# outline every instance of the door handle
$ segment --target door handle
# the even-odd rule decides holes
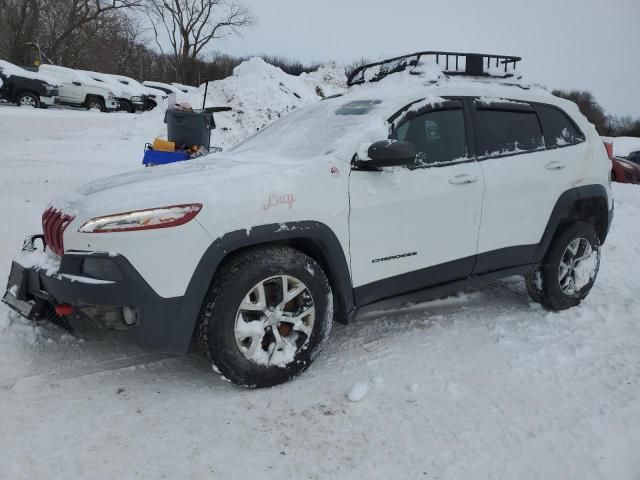
[[[566,166],[566,165],[560,162],[556,161],[553,161],[549,163],[544,167],[548,170],[561,170],[567,167]]]
[[[478,178],[479,177],[468,174],[459,174],[450,179],[449,178],[449,183],[455,185],[463,185],[475,183],[478,179]]]

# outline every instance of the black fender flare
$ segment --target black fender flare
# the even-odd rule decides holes
[[[605,240],[611,223],[613,212],[608,212],[608,195],[606,190],[603,185],[597,184],[577,187],[566,191],[560,196],[555,205],[540,242],[535,252],[532,262],[536,264],[541,263],[558,229],[563,222],[570,220],[576,211],[576,205],[581,201],[591,199],[603,199],[607,207],[606,218],[598,219],[603,223],[604,227],[600,236],[603,244]]]
[[[188,285],[175,319],[160,327],[169,330],[162,336],[171,341],[164,349],[167,353],[183,353],[187,351],[200,315],[205,299],[218,268],[227,256],[242,249],[272,243],[292,243],[295,249],[297,242],[313,244],[322,258],[315,258],[323,267],[331,283],[337,301],[336,310],[339,315],[344,315],[348,318],[355,311],[354,304],[353,289],[349,267],[342,247],[334,232],[325,224],[314,221],[299,221],[259,226],[230,232],[215,240],[205,252],[197,266]]]

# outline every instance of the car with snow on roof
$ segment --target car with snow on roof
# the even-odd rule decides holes
[[[552,311],[578,306],[594,285],[613,212],[610,178],[611,163],[598,134],[575,105],[523,80],[517,72],[518,57],[444,52],[421,52],[360,67],[350,75],[348,91],[294,111],[225,153],[173,165],[150,168],[93,182],[52,203],[42,216],[43,234],[26,239],[23,251],[13,263],[4,301],[27,318],[84,321],[120,330],[146,349],[181,355],[195,345],[207,354],[215,371],[235,384],[251,387],[271,386],[290,380],[309,367],[328,338],[333,321],[348,323],[361,307],[420,292],[421,298],[437,297],[489,281],[515,275],[523,276],[530,297]]]
[[[24,69],[4,60],[0,60],[0,98],[21,106],[39,108],[45,108],[58,102],[59,89],[58,82],[54,78]]]
[[[56,79],[59,84],[59,95],[60,103],[68,106],[85,108],[88,110],[99,110],[102,112],[116,111],[119,105],[113,92],[112,88],[93,79],[80,71],[61,66],[48,64],[43,64],[38,67],[38,72],[49,76]]]

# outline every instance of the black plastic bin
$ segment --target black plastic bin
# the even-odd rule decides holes
[[[215,127],[213,116],[213,112],[202,111],[200,112],[190,112],[175,110],[167,110],[165,116],[165,122],[167,125],[167,130],[168,140],[177,144],[175,145],[201,146],[208,150],[210,149],[211,137],[211,132]]]

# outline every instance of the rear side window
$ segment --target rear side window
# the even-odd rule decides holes
[[[476,125],[478,154],[485,156],[494,156],[536,150],[544,147],[544,141],[539,121],[534,111],[509,111],[484,109],[476,110],[475,119]]]
[[[466,144],[464,114],[462,109],[450,110],[432,111],[418,116],[404,123],[397,128],[392,137],[400,141],[410,142],[415,148],[417,155],[417,161],[423,166],[446,163],[466,157]]]
[[[554,107],[542,105],[536,105],[536,110],[538,113],[543,128],[546,146],[549,148],[573,145],[583,142],[585,138],[568,116],[561,110]]]

